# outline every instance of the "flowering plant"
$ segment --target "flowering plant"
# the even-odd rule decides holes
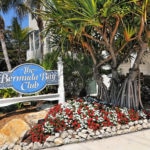
[[[50,109],[50,110],[45,119],[44,129],[44,133],[48,133],[52,134],[55,132],[57,132],[71,128],[75,130],[79,130],[83,129],[88,128],[95,130],[96,130],[104,126],[113,126],[118,124],[127,124],[128,122],[138,120],[139,118],[143,118],[147,116],[146,115],[140,116],[142,114],[139,110],[139,112],[132,109],[113,107],[108,107],[105,105],[94,102],[92,103],[88,103],[88,102],[81,99],[76,99],[78,100],[69,101],[64,104],[59,104]]]
[[[51,108],[46,116],[44,121],[43,124],[39,125],[38,130],[37,130],[36,126],[31,130],[30,134],[32,138],[32,141],[40,141],[45,140],[47,134],[50,135],[54,134],[56,132],[60,132],[64,130],[71,129],[77,130],[78,131],[82,129],[86,129],[89,128],[93,130],[94,131],[106,126],[114,126],[118,124],[126,124],[131,121],[134,121],[139,119],[146,118],[146,114],[141,110],[142,111],[136,111],[132,109],[123,108],[115,107],[109,107],[106,105],[95,102],[90,102],[90,103],[82,99],[77,99],[75,100],[70,100],[63,104],[58,104]]]
[[[46,140],[46,138],[50,135],[44,134],[43,133],[43,124],[38,124],[36,125],[30,130],[29,135],[30,135],[29,138],[32,142],[37,142],[41,143]]]

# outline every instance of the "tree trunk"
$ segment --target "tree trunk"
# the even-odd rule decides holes
[[[98,93],[97,98],[103,101],[107,101],[105,102],[109,103],[109,99],[107,87],[106,86],[103,82],[103,78],[100,74],[97,67],[95,65],[94,67],[94,78],[96,82],[98,85]]]
[[[11,66],[10,61],[8,55],[6,46],[4,38],[3,31],[0,31],[0,39],[2,47],[4,57],[7,67],[8,71],[11,71]]]
[[[44,57],[44,48],[43,37],[42,32],[44,28],[43,21],[41,17],[39,16],[37,16],[37,20],[36,18],[38,29],[39,27],[40,36],[39,37],[40,45],[41,59],[42,61]],[[38,11],[40,14],[41,8],[40,2],[37,6]]]
[[[141,103],[140,90],[140,80],[138,74],[140,73],[139,70],[133,70],[135,71],[131,71],[125,80],[118,94],[117,100],[116,104],[119,106],[124,107],[136,109],[143,108],[142,101]],[[133,81],[131,76],[134,76],[135,78]]]
[[[114,105],[116,105],[116,101],[118,92],[121,86],[121,83],[119,75],[117,71],[117,69],[112,69],[112,76],[109,89],[110,100],[110,104],[111,103]]]
[[[19,45],[18,50],[18,61],[20,65],[22,62],[21,53],[21,49]]]
[[[140,73],[139,66],[143,55],[147,48],[147,43],[140,42],[141,49],[137,54],[135,61],[132,68],[130,69],[129,73],[121,87],[116,100],[116,105],[123,107],[132,108],[136,109],[143,108],[142,101],[141,101],[140,82]]]

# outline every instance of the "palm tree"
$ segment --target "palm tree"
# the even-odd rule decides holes
[[[9,9],[14,8],[16,12],[20,17],[21,18],[25,15],[24,11],[19,11],[22,10],[18,8],[20,8],[20,4],[24,1],[13,0],[9,1],[11,0],[7,0],[3,1],[5,0],[0,0],[0,11],[4,12],[2,13],[7,13]],[[11,64],[8,56],[7,49],[5,42],[4,33],[5,28],[5,24],[3,19],[1,15],[0,18],[0,37],[3,53],[4,57],[7,67],[7,68],[10,72],[11,68]]]
[[[22,62],[21,53],[24,49],[26,43],[27,44],[26,40],[28,40],[28,37],[30,30],[28,27],[23,29],[21,29],[21,27],[19,23],[18,22],[17,18],[15,16],[12,21],[11,31],[12,39],[15,40],[13,43],[15,49],[17,49],[18,53],[18,60],[20,65]]]

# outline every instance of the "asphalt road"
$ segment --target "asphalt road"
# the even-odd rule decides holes
[[[61,146],[52,148],[48,148],[44,150],[150,150],[150,129],[146,129],[148,130],[137,131],[139,132],[130,133],[122,135],[111,137],[103,139],[86,142],[81,143],[71,144]]]

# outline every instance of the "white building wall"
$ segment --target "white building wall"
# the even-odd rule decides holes
[[[35,19],[33,19],[31,14],[29,14],[29,28],[31,28],[33,30],[38,30],[38,28],[37,23]]]
[[[120,73],[124,75],[128,73],[129,73],[129,68],[131,67],[131,63],[129,61],[128,63],[124,63],[120,65],[118,70],[119,72]]]
[[[40,59],[42,55],[41,51],[40,50],[40,46],[41,44],[39,40],[39,45],[38,49],[36,43],[37,41],[37,39],[40,35],[39,34],[37,38],[37,35],[36,32],[39,31],[36,20],[33,18],[31,14],[29,14],[29,27],[32,31],[29,38],[29,51],[28,49],[26,56],[27,54],[27,61],[33,59]],[[50,50],[49,46],[47,46],[46,42],[46,38],[42,41],[44,42],[43,49],[43,55],[47,54],[47,53],[51,52],[51,48]]]
[[[140,64],[140,71],[143,72],[144,75],[150,75],[150,53],[146,54],[148,55],[144,55],[143,60],[143,62],[144,63]]]
[[[148,55],[144,55],[140,65],[140,72],[144,74],[145,75],[150,75],[150,53],[146,54]],[[129,73],[129,69],[133,64],[134,63],[132,59],[131,63],[130,61],[126,63],[121,64],[119,67],[118,72],[119,70],[122,74],[127,75],[125,74]]]

